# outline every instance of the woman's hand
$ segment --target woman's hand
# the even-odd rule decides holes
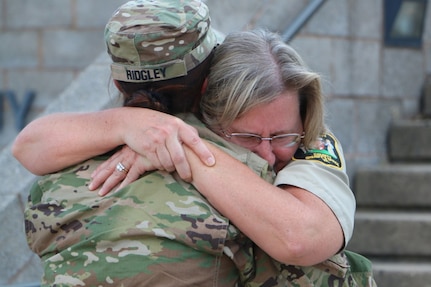
[[[197,130],[180,119],[170,115],[155,112],[152,117],[147,117],[141,126],[136,125],[137,121],[128,120],[134,123],[122,131],[123,142],[127,145],[98,167],[92,176],[93,180],[88,188],[93,191],[103,185],[99,191],[99,195],[104,196],[114,187],[121,182],[119,188],[123,187],[139,178],[139,176],[148,171],[155,170],[164,170],[170,172],[176,171],[183,180],[190,182],[193,179],[191,169],[183,147],[187,146],[206,166],[211,166],[215,164],[215,158],[198,134]],[[116,167],[120,163],[127,169],[119,172]],[[136,108],[129,109],[128,115],[140,110]],[[147,115],[151,115],[148,110]]]
[[[110,192],[115,186],[121,183],[118,188],[119,189],[131,183],[139,178],[143,174],[148,171],[155,170],[155,166],[146,158],[138,154],[127,146],[125,146],[120,150],[118,151],[96,169],[92,174],[92,181],[89,186],[89,190],[95,190],[101,186],[102,186],[98,193],[101,197]],[[118,163],[120,163],[127,169],[123,171],[117,170]]]
[[[128,129],[123,130],[123,140],[125,144],[150,161],[154,168],[158,170],[164,170],[170,172],[176,171],[183,180],[190,182],[192,179],[191,169],[187,158],[184,151],[184,146],[189,147],[206,166],[213,166],[215,163],[215,158],[199,136],[197,130],[180,119],[171,115],[155,112],[153,117],[149,118],[138,128],[135,122],[133,129],[130,124]]]

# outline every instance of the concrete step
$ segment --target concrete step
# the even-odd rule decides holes
[[[358,209],[355,219],[355,227],[353,236],[348,246],[348,249],[365,255],[373,257],[419,258],[431,258],[431,246],[430,242],[431,234],[431,211],[418,212],[416,211],[397,211],[375,210],[364,210]]]
[[[379,287],[431,287],[431,263],[398,261],[394,262],[387,262],[376,260],[372,260],[373,264],[374,274],[376,282]]]
[[[431,207],[431,163],[423,164],[388,164],[362,168],[358,170],[355,176],[354,187],[354,191],[356,196],[358,207],[387,207],[394,208],[398,207],[405,208],[424,208]]]
[[[430,147],[431,139],[431,119],[414,119],[410,120],[399,120],[394,122],[389,129],[388,138],[388,153],[389,161],[394,162],[429,161],[431,160],[431,151]]]

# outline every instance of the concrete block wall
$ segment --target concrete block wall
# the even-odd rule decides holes
[[[349,174],[353,180],[357,167],[376,164],[386,161],[386,135],[388,126],[393,120],[412,117],[418,113],[422,85],[426,75],[431,73],[431,5],[428,5],[423,47],[419,49],[384,47],[383,42],[383,0],[327,0],[309,22],[304,26],[290,43],[297,49],[312,69],[320,73],[324,79],[323,87],[328,99],[327,105],[329,126],[343,143]],[[19,98],[28,90],[35,90],[37,94],[27,121],[39,116],[41,112],[97,110],[110,104],[108,92],[108,60],[104,57],[103,36],[103,27],[107,19],[117,6],[125,1],[103,0],[86,1],[82,0],[0,0],[0,90],[12,89]],[[26,198],[27,188],[34,177],[20,167],[10,154],[10,142],[17,132],[13,127],[14,121],[9,103],[3,99],[5,106],[0,113],[5,122],[0,132],[0,167],[0,176],[2,180],[0,187],[0,220],[14,227],[8,229],[0,226],[0,240],[7,243],[0,248],[0,284],[34,281],[40,271],[37,261],[26,248],[19,216]],[[263,26],[282,33],[309,1],[297,0],[238,0],[206,0],[211,11],[214,26],[224,33],[231,31]],[[102,57],[92,62],[101,53]],[[88,64],[92,64],[81,72]]]
[[[94,61],[95,57],[104,50],[103,33],[104,25],[113,12],[125,0],[37,0],[33,1],[21,0],[0,0],[0,90],[13,90],[19,102],[23,101],[24,94],[28,91],[35,91],[36,97],[26,121],[33,119],[44,110],[47,105],[57,98],[60,93],[73,81],[84,68]],[[3,119],[3,124],[0,128],[0,148],[14,138],[17,132],[12,108],[8,100],[0,98],[4,105],[0,113]]]
[[[427,19],[424,37],[424,45],[422,49],[406,49],[383,46],[383,1],[366,0],[358,1],[331,0],[325,2],[320,10],[301,31],[291,44],[296,47],[311,67],[321,73],[325,80],[324,88],[328,98],[328,123],[342,143],[347,157],[347,166],[352,179],[358,166],[372,165],[386,161],[386,134],[389,124],[395,119],[414,116],[418,111],[419,99],[425,76],[431,72],[431,8],[428,4]]]

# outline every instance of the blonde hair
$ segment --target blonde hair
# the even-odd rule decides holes
[[[278,34],[262,30],[236,32],[229,34],[221,45],[216,48],[208,80],[207,90],[201,101],[201,110],[204,122],[214,131],[229,127],[235,119],[239,118],[255,106],[272,102],[285,91],[297,91],[299,95],[300,113],[305,133],[304,143],[306,147],[311,147],[313,142],[325,131],[323,97],[321,90],[320,77],[317,73],[311,72],[296,51],[282,40]]]

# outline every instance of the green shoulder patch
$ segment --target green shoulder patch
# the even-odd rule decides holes
[[[340,157],[339,149],[337,140],[330,134],[326,134],[321,137],[317,139],[313,149],[306,149],[302,146],[297,150],[292,159],[295,160],[310,160],[321,163],[328,166],[338,168],[342,168],[342,161]]]

